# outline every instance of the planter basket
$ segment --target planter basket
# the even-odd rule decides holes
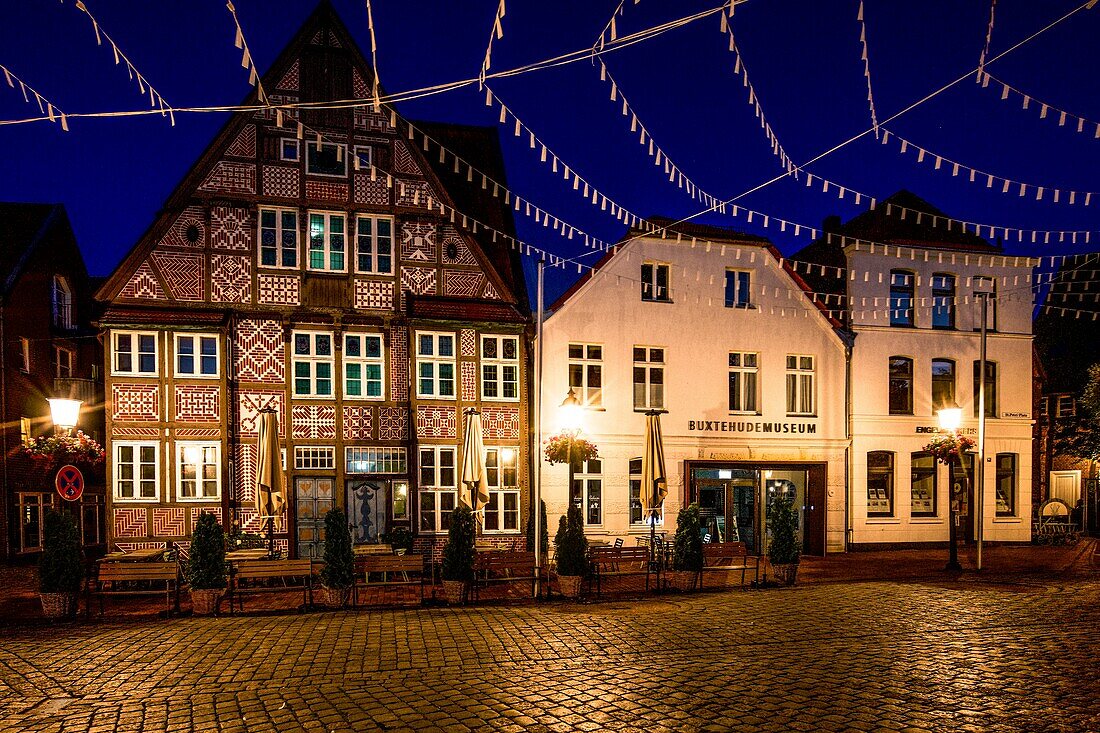
[[[192,588],[190,593],[194,615],[212,615],[217,613],[220,599],[225,593],[225,589],[196,589]]]
[[[777,583],[784,586],[790,586],[795,584],[798,567],[797,563],[791,564],[775,564],[771,566]]]
[[[693,571],[687,571],[669,570],[665,574],[669,586],[683,592],[691,591],[694,588],[696,579],[698,574]]]
[[[79,601],[77,593],[39,593],[44,616],[49,619],[57,619],[73,617],[76,613]]]
[[[581,594],[581,588],[583,576],[577,576],[559,575],[558,580],[561,593],[564,597],[572,599],[578,599]]]
[[[347,606],[351,599],[352,591],[352,587],[342,588],[332,588],[322,585],[322,593],[325,605],[336,608],[343,608]]]
[[[452,605],[460,605],[465,601],[467,583],[463,581],[443,580],[444,594],[448,603]]]

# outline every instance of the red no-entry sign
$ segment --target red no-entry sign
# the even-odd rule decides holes
[[[55,486],[58,493],[63,499],[70,501],[77,501],[81,496],[84,489],[84,478],[80,470],[76,467],[72,465],[65,465],[58,472],[55,479]]]

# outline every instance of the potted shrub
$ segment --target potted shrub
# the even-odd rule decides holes
[[[399,526],[394,528],[388,533],[382,536],[383,542],[389,544],[397,554],[410,553],[414,543],[414,536],[408,528]]]
[[[681,508],[677,517],[677,527],[674,538],[672,568],[667,574],[671,586],[681,591],[687,591],[693,588],[702,570],[704,563],[701,530],[701,523],[698,504],[694,504]]]
[[[540,548],[544,561],[549,547],[546,506],[544,501],[540,500]],[[535,552],[534,529],[534,524],[533,517],[527,523],[526,532],[526,552]]]
[[[81,543],[79,531],[74,516],[67,511],[50,510],[45,514],[43,532],[43,552],[39,561],[39,594],[44,614],[47,618],[54,619],[74,616],[77,610],[79,594],[84,576],[84,565],[81,555]]]
[[[351,535],[347,517],[341,508],[332,508],[326,513],[325,520],[324,566],[320,573],[320,579],[326,604],[333,607],[345,607],[349,602],[354,583],[354,559]]]
[[[187,573],[193,610],[195,615],[209,615],[217,612],[220,599],[226,590],[225,536],[217,519],[213,514],[202,511],[192,537],[187,568]]]
[[[556,569],[562,596],[574,599],[580,597],[581,583],[588,571],[588,543],[583,530],[583,518],[580,508],[571,504],[566,515],[560,518],[559,525],[555,538],[556,558]]]
[[[787,586],[795,584],[799,561],[800,552],[797,541],[797,516],[791,499],[776,499],[772,506],[768,523],[771,531],[771,542],[768,549],[768,558],[777,582]]]
[[[459,506],[452,512],[448,538],[443,550],[441,573],[446,600],[452,604],[461,604],[466,598],[468,585],[474,578],[475,544],[475,527],[473,514],[467,506]]]

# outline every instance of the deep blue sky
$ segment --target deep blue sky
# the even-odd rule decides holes
[[[179,114],[174,129],[159,117],[72,121],[68,135],[48,123],[0,127],[4,148],[0,200],[64,202],[92,273],[108,274],[151,222],[158,209],[225,120],[225,114]],[[749,107],[715,16],[606,57],[606,62],[655,138],[690,176],[713,193],[730,198],[781,171]],[[802,162],[865,128],[869,123],[854,1],[757,0],[738,7],[733,27],[768,118],[792,158]],[[587,61],[497,81],[495,89],[567,162],[612,197],[639,213],[683,217],[701,208],[659,174]],[[1052,187],[1100,190],[1100,141],[1041,119],[968,80],[892,123],[897,132],[932,150],[1009,177]],[[164,97],[175,106],[236,104],[249,92],[228,13],[220,0],[180,3],[88,0],[90,10]],[[975,66],[984,40],[990,3],[976,0],[867,1],[868,38],[878,117],[883,119]],[[69,113],[143,108],[143,100],[106,45],[97,48],[87,17],[66,2],[8,3],[0,29],[0,61]],[[881,197],[906,187],[957,217],[1003,225],[1047,229],[1099,229],[1100,199],[1087,209],[1007,196],[933,170],[870,140],[860,141],[812,166],[811,171]],[[386,91],[397,92],[477,75],[497,0],[419,2],[376,0],[374,7],[380,77]],[[1100,121],[1100,50],[1094,42],[1100,27],[1099,8],[1084,12],[989,67],[989,71],[1037,97]],[[613,0],[561,0],[545,3],[511,1],[492,59],[495,71],[589,46],[617,3]],[[584,202],[522,143],[502,129],[510,186],[564,219],[607,240],[621,236],[622,225]],[[315,5],[312,1],[236,0],[238,13],[257,64],[266,69]],[[750,196],[744,204],[773,215],[814,224],[834,212],[847,219],[859,212],[852,202],[783,181]],[[991,50],[996,54],[1079,4],[1063,0],[1000,0]],[[398,105],[407,117],[496,125],[476,86]],[[622,35],[719,3],[627,1]],[[560,254],[577,254],[579,248],[520,216],[520,236]],[[369,57],[364,0],[335,0],[336,7]],[[698,219],[767,234],[788,254],[807,242],[788,234],[714,216]],[[0,119],[22,118],[38,111],[12,90],[0,85]],[[550,277],[551,298],[576,277],[576,269]],[[1068,245],[1023,249],[1008,243],[1009,252],[1068,253]]]

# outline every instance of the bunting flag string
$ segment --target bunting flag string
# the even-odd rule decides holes
[[[1000,89],[999,98],[1004,101],[1014,98],[1020,101],[1022,110],[1036,109],[1041,119],[1056,120],[1059,127],[1074,129],[1077,133],[1089,136],[1093,139],[1100,139],[1100,122],[1092,120],[1038,99],[1031,95],[1011,85],[988,72],[984,72],[978,80],[983,88],[990,88],[993,81]]]
[[[871,76],[870,72],[868,48],[865,18],[864,0],[860,0],[857,13],[857,20],[860,25],[860,41],[862,49],[861,56],[864,67],[864,71],[867,87],[867,99],[869,107],[872,125],[876,139],[879,137],[879,128],[873,96]]]
[[[372,93],[373,109],[375,113],[379,113],[381,109],[379,74],[377,60],[377,45],[373,20],[371,0],[365,0],[370,42],[371,46],[371,58],[373,82],[372,83]]]
[[[235,36],[234,43],[235,47],[242,50],[241,66],[249,71],[249,84],[256,88],[258,101],[263,105],[268,105],[268,98],[262,84],[261,74],[254,61],[248,46],[232,0],[227,0],[226,6],[233,20],[235,27]]]
[[[498,4],[494,14],[494,18],[481,68],[480,69],[478,78],[479,84],[479,89],[484,88],[486,77],[491,66],[491,55],[494,41],[503,38],[503,27],[502,22],[506,12],[505,0],[498,0]]]
[[[617,29],[617,18],[622,17],[626,0],[621,0],[611,15],[608,21],[597,37],[595,42],[592,47],[592,51],[593,55],[603,50],[608,42],[616,41],[618,36]],[[634,4],[638,4],[641,0],[633,0]]]
[[[0,69],[8,86],[14,90],[18,84],[18,89],[21,93],[25,102],[30,104],[32,96],[42,115],[46,115],[51,122],[59,122],[63,131],[69,132],[67,115],[59,108],[24,81],[4,65],[0,64]]]
[[[97,46],[102,45],[105,40],[111,47],[115,66],[124,63],[130,79],[136,82],[140,94],[149,96],[150,109],[158,111],[161,116],[169,119],[171,126],[175,126],[174,109],[141,73],[92,14],[83,0],[76,0],[74,7],[85,14],[92,26]],[[63,5],[65,0],[58,0]]]
[[[985,64],[991,45],[992,34],[994,29],[995,13],[997,0],[991,0],[991,4],[984,46],[980,54],[976,81],[980,83],[983,77]]]

